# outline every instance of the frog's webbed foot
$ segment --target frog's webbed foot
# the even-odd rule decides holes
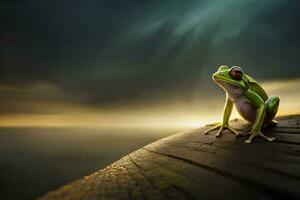
[[[239,135],[239,132],[231,128],[227,125],[222,125],[221,123],[209,129],[204,132],[205,135],[208,135],[208,133],[217,129],[219,129],[216,135],[216,137],[218,137],[222,136],[222,132],[225,130],[228,130],[232,132],[237,135],[238,133]]]
[[[218,124],[209,129],[205,131],[204,132],[205,136],[206,135],[210,134],[208,133],[211,132],[221,127],[222,125],[223,124],[219,123]]]
[[[265,139],[270,142],[274,141],[276,138],[274,137],[269,137],[265,135],[260,131],[257,131],[253,130],[250,132],[250,136],[246,141],[245,139],[245,143],[249,143],[247,144],[251,143],[254,137],[259,136]]]

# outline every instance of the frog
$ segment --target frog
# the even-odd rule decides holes
[[[250,144],[255,137],[259,136],[271,142],[275,140],[275,137],[269,137],[262,133],[262,128],[270,126],[276,126],[278,122],[274,119],[278,111],[280,100],[278,96],[268,96],[266,92],[260,84],[252,77],[244,73],[242,67],[238,66],[234,66],[230,67],[226,65],[221,65],[218,69],[212,76],[213,81],[225,91],[226,99],[223,111],[223,120],[215,126],[203,133],[207,134],[212,131],[219,129],[215,136],[217,137],[221,137],[224,130],[228,129],[231,132],[238,136],[250,134],[250,136],[244,142]],[[245,120],[249,122],[249,128],[241,132],[229,127],[229,121],[233,108],[233,104],[240,116]]]

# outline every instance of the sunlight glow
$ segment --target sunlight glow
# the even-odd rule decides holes
[[[224,102],[224,98],[221,98],[211,104],[210,105],[208,100],[206,105],[202,103],[191,107],[187,110],[186,102],[181,104],[177,103],[165,105],[161,105],[149,108],[145,106],[141,108],[129,108],[122,110],[113,110],[109,111],[97,110],[90,110],[85,108],[73,106],[68,106],[64,111],[61,106],[62,112],[57,114],[9,114],[0,116],[0,126],[82,126],[105,127],[116,127],[120,128],[124,127],[131,128],[135,127],[170,128],[196,128],[212,122],[221,121],[222,119],[222,110]],[[279,96],[281,100],[278,115],[299,114],[300,112],[300,94],[297,89],[300,88],[300,79],[294,79],[296,80],[282,81],[280,80],[262,83],[268,94]],[[231,118],[235,118],[239,117],[235,109]]]

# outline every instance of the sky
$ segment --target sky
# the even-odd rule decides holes
[[[300,54],[300,2],[296,0],[184,0],[69,0],[52,1],[48,0],[18,0],[12,1],[0,0],[0,126],[44,125],[131,126],[143,125],[194,126],[207,121],[220,119],[225,95],[211,80],[211,74],[222,64],[241,66],[247,74],[252,76],[265,86],[268,93],[277,95],[282,98],[281,114],[300,112],[299,102],[300,98],[296,89],[300,86],[300,69],[298,65]]]

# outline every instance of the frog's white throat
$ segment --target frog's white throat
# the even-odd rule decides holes
[[[238,86],[227,81],[222,79],[214,78],[214,81],[221,87],[226,91],[232,101],[234,101],[240,98],[243,94],[245,90],[245,89],[240,86]]]

